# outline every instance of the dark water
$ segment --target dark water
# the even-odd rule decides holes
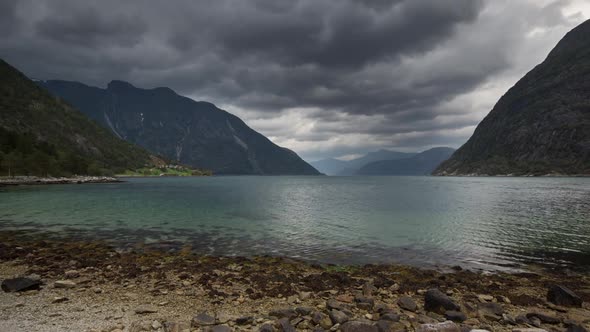
[[[229,255],[265,254],[290,256],[314,261],[357,264],[389,262],[407,263],[420,266],[459,265],[490,270],[517,268],[530,263],[558,266],[590,267],[590,178],[465,178],[409,177],[203,177],[199,178],[153,178],[129,179],[126,183],[114,184],[14,187],[0,189],[0,229],[26,229],[30,232],[51,232],[57,235],[106,239],[120,245],[142,242],[174,246],[190,243],[199,253]]]

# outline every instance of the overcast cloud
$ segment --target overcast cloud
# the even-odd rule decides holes
[[[590,17],[590,6],[583,0],[283,0],[150,1],[144,0],[61,1],[0,0],[0,56],[31,77],[42,79],[67,79],[103,87],[112,79],[121,79],[143,88],[166,86],[197,100],[207,100],[241,117],[246,123],[278,144],[293,149],[308,161],[328,157],[347,157],[381,148],[415,152],[434,146],[461,146],[500,96],[524,74],[544,59],[550,50],[566,32]]]

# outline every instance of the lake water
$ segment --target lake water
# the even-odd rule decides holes
[[[530,263],[583,267],[590,266],[590,178],[464,178],[442,177],[242,177],[146,178],[127,179],[125,183],[107,184],[6,187],[0,189],[0,230],[21,229],[31,233],[48,233],[53,235],[105,239],[122,246],[132,245],[139,242],[173,248],[189,244],[199,253],[219,255],[249,255],[260,254],[281,255],[328,263],[351,264],[394,262],[430,267],[458,265],[489,270],[516,269]]]

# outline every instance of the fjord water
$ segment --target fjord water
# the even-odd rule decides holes
[[[519,268],[530,263],[583,267],[590,266],[590,178],[464,178],[442,177],[287,177],[229,177],[128,178],[125,183],[105,184],[14,187],[0,189],[0,230],[20,230],[28,234],[104,239],[121,246],[135,246],[139,243],[174,248],[189,245],[198,253],[220,255],[280,255],[328,263],[402,263],[428,267],[459,265],[490,270]]]

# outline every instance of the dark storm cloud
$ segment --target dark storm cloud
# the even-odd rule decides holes
[[[469,116],[469,103],[452,103],[457,97],[472,92],[489,78],[513,68],[513,53],[507,48],[522,43],[531,28],[571,25],[560,10],[570,1],[555,1],[544,7],[528,1],[442,0],[290,0],[146,1],[0,0],[0,27],[6,35],[0,41],[0,55],[30,76],[42,79],[67,79],[102,86],[114,79],[123,79],[143,87],[168,86],[183,94],[205,99],[241,111],[246,121],[279,141],[318,142],[342,135],[342,139],[326,150],[308,155],[332,154],[353,149],[345,135],[361,135],[374,146],[391,142],[390,147],[415,145],[431,139],[432,143],[450,141],[440,132],[474,126],[482,116]],[[300,151],[309,149],[303,144],[292,148]],[[293,108],[306,110],[294,115]],[[403,134],[408,134],[406,145],[402,141]]]

